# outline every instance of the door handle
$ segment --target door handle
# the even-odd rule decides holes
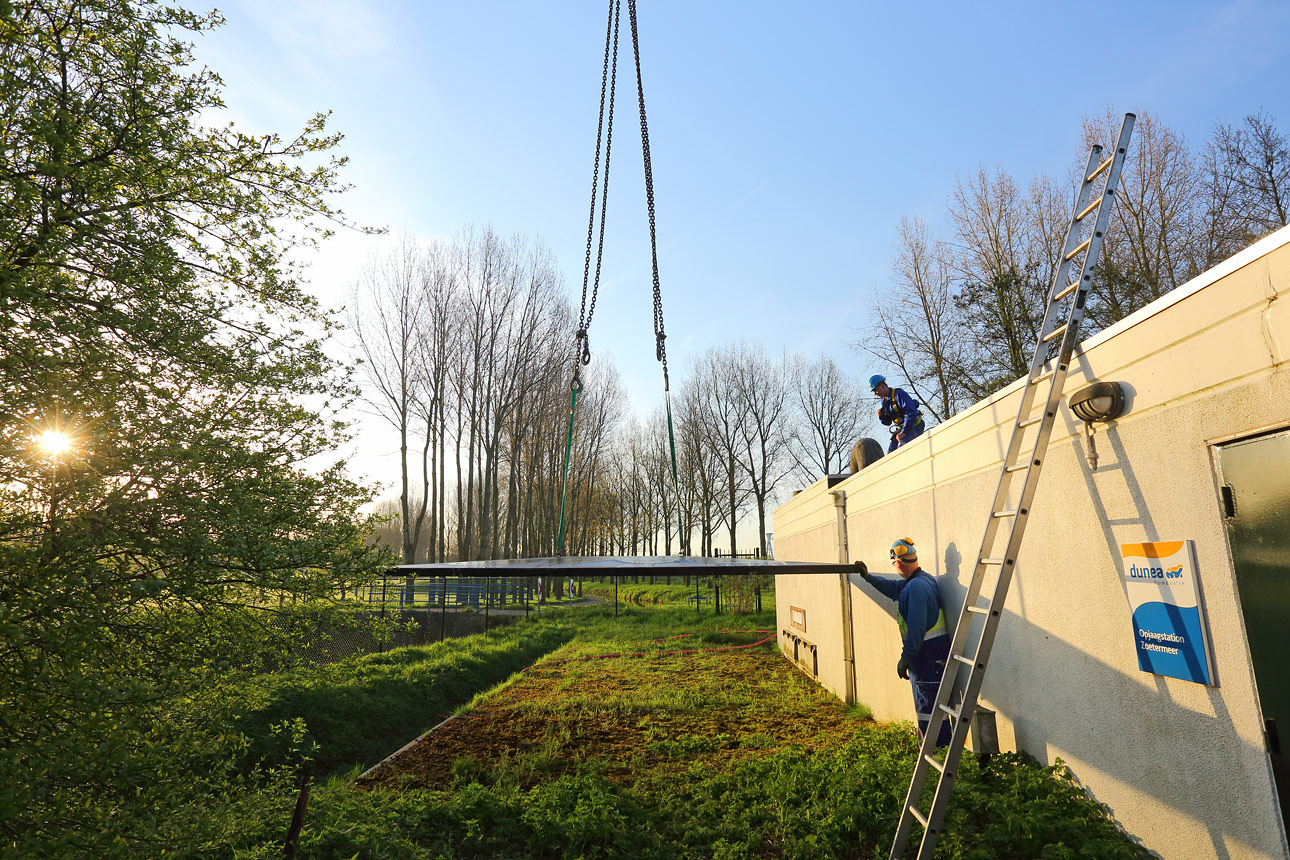
[[[1236,516],[1236,505],[1234,491],[1231,485],[1225,484],[1220,487],[1223,507],[1225,517],[1232,518]]]

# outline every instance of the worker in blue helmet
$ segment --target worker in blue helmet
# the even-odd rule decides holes
[[[890,387],[883,375],[875,374],[869,378],[869,385],[872,391],[881,401],[878,413],[879,420],[885,426],[890,427],[891,437],[888,453],[908,443],[923,433],[925,428],[924,420],[919,410],[919,403],[902,389]]]
[[[891,559],[899,574],[899,579],[872,575],[864,568],[861,576],[882,595],[898,602],[898,623],[902,636],[902,651],[896,667],[899,676],[911,682],[920,735],[926,733],[949,653],[950,637],[937,583],[934,577],[921,568],[914,542],[908,537],[896,540],[891,547]],[[947,718],[942,721],[937,740],[937,747],[948,745],[952,728]]]

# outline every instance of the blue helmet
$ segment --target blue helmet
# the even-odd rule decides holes
[[[891,558],[908,561],[917,561],[917,551],[912,539],[907,537],[896,540],[892,545],[891,550]]]
[[[869,378],[868,382],[871,390],[875,390],[880,384],[885,383],[885,376],[879,374],[875,374]]]

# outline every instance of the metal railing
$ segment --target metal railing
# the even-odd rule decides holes
[[[405,610],[412,609],[471,609],[522,607],[538,600],[537,583],[530,577],[499,577],[491,580],[469,579],[453,577],[409,577],[398,575],[385,577],[365,587],[359,594],[360,598],[371,605]]]

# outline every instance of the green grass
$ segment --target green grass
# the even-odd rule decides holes
[[[694,585],[673,584],[619,583],[617,589],[618,600],[622,603],[644,606],[693,606],[692,599],[696,593]],[[611,602],[615,595],[614,583],[588,582],[583,585],[584,594],[592,595]],[[698,593],[711,599],[712,588],[701,587]]]
[[[847,709],[765,646],[760,649],[665,657],[575,660],[602,654],[720,647],[757,638],[716,628],[769,626],[774,618],[696,617],[685,609],[598,609],[574,611],[472,639],[443,643],[438,657],[385,655],[274,685],[276,707],[247,710],[244,725],[300,717],[327,750],[331,769],[348,767],[314,789],[298,856],[312,858],[778,858],[885,858],[918,748],[909,724],[876,725],[862,708]],[[1053,859],[1149,857],[1085,794],[1061,765],[1045,768],[1023,755],[1000,755],[984,766],[967,753],[936,857],[967,860],[1004,857]],[[359,768],[379,755],[374,744],[360,738],[370,728],[391,752],[436,719],[428,716],[402,736],[383,715],[408,698],[440,709],[463,696],[465,667],[488,662],[492,654],[513,661],[493,673],[502,683],[493,691],[477,696],[454,723],[460,730],[433,734],[425,773],[394,774],[373,789],[355,783]],[[293,797],[261,798],[218,856],[277,857]],[[511,666],[545,649],[544,665],[508,678]]]
[[[287,722],[302,720],[305,746],[311,748],[315,774],[327,775],[339,769],[370,766],[441,721],[480,692],[491,688],[574,636],[571,627],[551,624],[515,624],[479,635],[352,658],[309,670],[261,676],[229,697],[235,728],[251,739],[247,759],[273,767],[280,764],[282,735],[273,728]]]

